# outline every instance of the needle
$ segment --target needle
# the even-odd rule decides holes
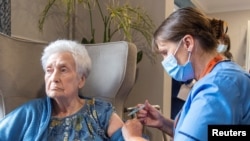
[[[130,116],[134,114],[145,107],[144,103],[142,106],[141,104],[141,106],[136,108],[127,115]]]

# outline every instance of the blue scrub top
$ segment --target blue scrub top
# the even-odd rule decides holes
[[[179,115],[177,124],[175,129],[174,140],[177,141],[193,141],[197,140],[202,141],[207,141],[208,137],[208,125],[213,124],[250,124],[250,75],[245,71],[241,67],[235,63],[231,61],[222,61],[215,66],[211,72],[202,78],[198,81],[196,83],[191,90],[187,99]]]

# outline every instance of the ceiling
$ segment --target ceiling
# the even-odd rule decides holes
[[[174,0],[176,5],[179,7],[184,7],[188,6],[197,7],[202,10],[206,13],[215,13],[224,12],[235,11],[246,10],[250,10],[250,0]]]

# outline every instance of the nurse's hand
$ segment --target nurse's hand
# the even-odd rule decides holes
[[[122,128],[122,133],[125,140],[126,141],[146,141],[142,136],[142,132],[143,126],[138,119],[134,118],[135,119],[127,120]]]
[[[157,128],[160,129],[163,124],[162,121],[163,123],[164,118],[162,114],[147,101],[149,100],[146,100],[144,104],[145,104],[145,107],[139,111],[138,111],[136,115],[138,120],[144,125]],[[143,104],[138,104],[138,106],[140,106]]]

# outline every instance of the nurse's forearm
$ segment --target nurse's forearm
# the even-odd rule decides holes
[[[162,121],[162,125],[163,126],[159,127],[159,129],[167,134],[171,137],[173,137],[173,131],[174,121],[171,119],[163,118],[165,119],[161,119]]]

